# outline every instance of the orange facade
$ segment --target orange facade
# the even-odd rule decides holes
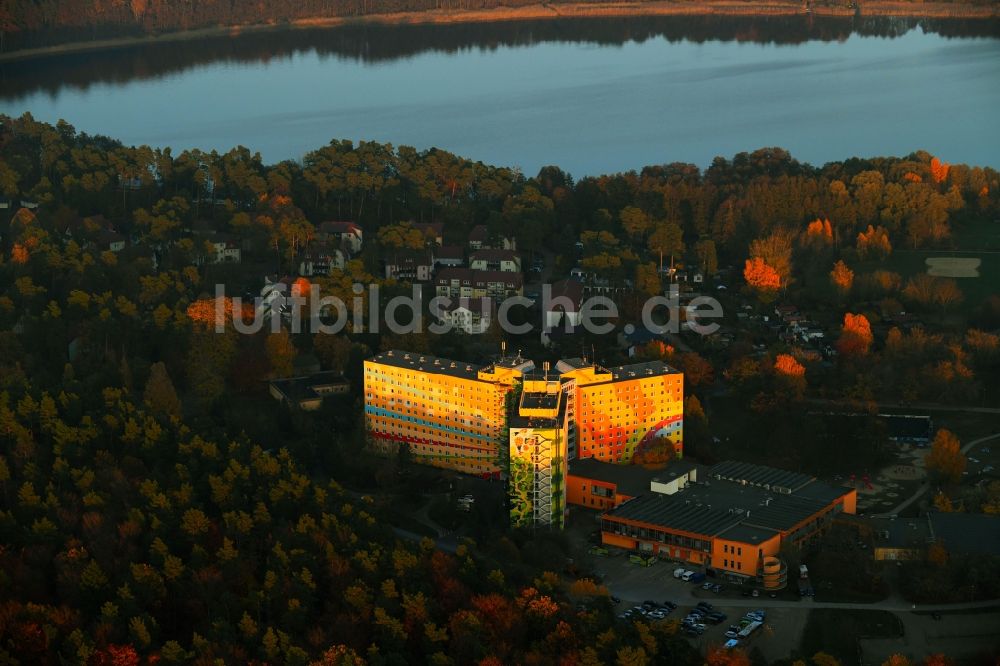
[[[777,555],[781,542],[781,533],[775,532],[772,537],[757,543],[747,543],[742,541],[726,539],[724,534],[712,540],[712,550],[711,561],[714,567],[750,576],[756,575],[765,557]]]
[[[611,509],[632,498],[632,496],[619,493],[617,486],[614,482],[597,480],[570,474],[567,478],[566,488],[568,504],[603,510]]]
[[[453,361],[393,350],[364,362],[366,424],[370,442],[378,448],[393,452],[405,441],[415,461],[480,476],[495,476],[499,474],[498,458],[501,446],[505,446],[506,396],[520,377],[519,370],[497,366],[483,368]]]
[[[654,439],[665,438],[673,444],[675,457],[681,457],[683,453],[683,374],[663,365],[661,370],[643,369],[643,363],[609,370],[593,366],[576,369],[563,375],[574,379],[576,387],[573,412],[578,432],[577,456],[611,462],[629,462],[638,450],[654,443]]]
[[[653,553],[665,558],[695,565],[701,565],[723,571],[753,578],[761,576],[765,573],[765,563],[774,561],[784,540],[789,540],[797,545],[814,536],[828,524],[831,513],[837,511],[854,514],[856,505],[856,489],[845,489],[843,495],[786,530],[751,529],[745,532],[746,538],[727,537],[727,529],[716,535],[689,532],[639,520],[616,517],[614,513],[602,515],[602,544],[628,549]],[[738,534],[740,529],[738,524],[732,534]]]

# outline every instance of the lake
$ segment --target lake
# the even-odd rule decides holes
[[[480,25],[370,26],[250,33],[240,36],[155,44],[0,64],[0,112],[15,116],[27,111],[43,121],[67,120],[82,132],[107,134],[129,144],[225,150],[240,144],[260,152],[267,162],[296,158],[336,137],[440,148],[487,163],[519,167],[530,176],[545,164],[557,164],[576,176],[601,174],[680,160],[706,167],[714,157],[776,145],[813,165],[854,156],[904,155],[922,148],[951,162],[1000,167],[1000,42],[996,23],[869,19],[727,18],[585,19]]]

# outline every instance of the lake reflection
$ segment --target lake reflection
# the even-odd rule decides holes
[[[17,115],[27,110],[43,121],[67,120],[82,131],[107,134],[128,143],[225,150],[239,143],[260,151],[267,161],[294,158],[335,138],[375,140],[426,148],[436,146],[484,162],[518,166],[531,175],[543,164],[558,164],[577,176],[637,168],[647,164],[686,160],[705,167],[714,157],[771,145],[784,147],[799,159],[819,164],[852,156],[899,155],[923,148],[949,161],[999,167],[1000,137],[994,118],[1000,103],[1000,46],[992,23],[790,18],[728,19],[713,18],[588,20],[464,26],[363,27],[278,32],[146,46],[0,65],[0,112]]]

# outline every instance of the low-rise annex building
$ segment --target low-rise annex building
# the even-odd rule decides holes
[[[807,475],[748,463],[725,460],[684,483],[659,488],[651,483],[651,492],[627,501],[601,515],[601,538],[603,544],[646,553],[700,567],[730,581],[762,585],[767,589],[779,589],[786,584],[787,574],[778,554],[783,542],[801,545],[822,534],[838,514],[855,514],[857,489],[832,486]]]

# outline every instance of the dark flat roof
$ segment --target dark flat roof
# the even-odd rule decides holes
[[[649,376],[679,373],[677,369],[673,368],[662,361],[650,361],[607,368],[612,375],[612,381],[624,381]]]
[[[698,477],[698,481],[671,495],[652,493],[647,497],[656,497],[656,502],[643,497],[632,500],[609,512],[609,516],[631,519],[678,530],[714,535],[737,525],[747,530],[727,532],[726,537],[735,539],[734,535],[744,534],[759,541],[768,531],[789,531],[850,491],[847,487],[835,487],[803,474],[732,461],[717,464]],[[789,494],[774,488],[784,488],[783,483],[795,486]],[[705,522],[700,526],[690,518],[695,513]]]
[[[773,537],[777,532],[776,530],[764,528],[743,524],[738,524],[723,531],[718,535],[723,539],[741,542],[751,544],[759,544]]]
[[[345,386],[350,384],[341,373],[332,371],[325,371],[306,376],[274,379],[270,383],[289,399],[296,401],[321,397],[315,388],[333,385]]]
[[[805,474],[783,470],[766,466],[734,461],[723,461],[712,467],[708,472],[709,477],[714,478],[720,477],[726,480],[737,482],[745,481],[748,485],[760,486],[766,489],[773,488],[781,488],[795,491],[813,481],[813,477]]]
[[[452,376],[470,379],[476,379],[482,366],[418,353],[398,350],[390,350],[375,355],[371,360],[376,363],[430,373],[446,374]]]
[[[935,512],[927,514],[935,543],[941,544],[949,552],[964,554],[983,554],[1000,556],[1000,517],[986,514],[954,513],[940,513]]]
[[[560,394],[548,393],[522,393],[521,402],[521,407],[529,409],[554,409],[558,404]]]
[[[567,401],[563,400],[560,404],[557,416],[553,418],[545,417],[529,417],[521,416],[517,410],[509,416],[509,423],[510,427],[521,428],[531,427],[540,428],[558,428],[562,426],[565,421]]]
[[[664,470],[651,471],[637,465],[609,463],[589,457],[570,461],[568,474],[581,477],[615,484],[619,493],[634,496],[642,495],[650,492],[650,483],[657,474],[662,474]]]
[[[608,513],[611,517],[633,520],[702,535],[715,536],[739,523],[739,518],[725,510],[710,506],[689,496],[680,497],[683,493],[671,495],[648,493],[631,499]]]

